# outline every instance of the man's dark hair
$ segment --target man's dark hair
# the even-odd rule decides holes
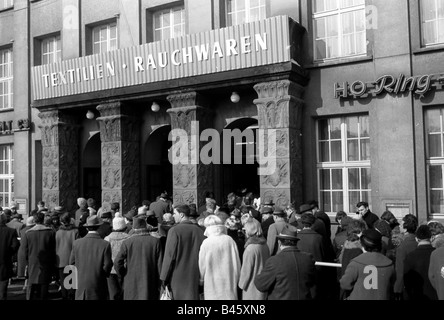
[[[205,198],[208,198],[215,199],[215,196],[213,192],[211,191],[207,191],[205,194]]]
[[[338,211],[336,214],[335,220],[338,224],[340,219],[341,220],[343,217],[348,216],[346,215],[348,214],[343,211]]]
[[[418,227],[416,231],[416,238],[419,240],[430,240],[432,236],[432,234],[430,228],[426,225],[422,225]]]
[[[96,209],[95,206],[96,204],[94,199],[93,198],[89,198],[88,200],[87,198],[87,203],[88,207],[90,207],[94,209]]]
[[[185,215],[183,216],[189,217],[190,215],[190,209],[188,205],[182,204],[174,208],[180,213],[182,213]]]
[[[365,242],[365,237],[362,237],[361,235],[360,242],[361,244],[364,249],[368,252],[381,252],[382,248],[382,243],[377,244],[366,241]]]
[[[411,214],[407,214],[409,215],[404,216],[403,221],[403,226],[406,231],[412,234],[414,234],[415,233],[418,226],[418,221],[417,217]]]
[[[311,208],[319,208],[319,205],[317,201],[316,200],[312,200],[307,203],[311,206],[313,207]]]
[[[143,200],[142,202],[142,206],[144,206],[149,207],[151,203],[149,200]]]
[[[40,211],[38,212],[36,212],[34,216],[35,222],[37,224],[43,224],[45,219],[45,216],[44,212]]]
[[[370,207],[369,206],[368,202],[360,202],[355,206],[358,208],[362,206],[364,206],[366,208]]]
[[[41,200],[40,201],[39,200],[37,204],[43,206],[44,207],[45,206],[45,202]]]

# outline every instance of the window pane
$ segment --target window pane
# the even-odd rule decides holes
[[[370,160],[370,140],[368,139],[365,139],[361,140],[361,156],[360,160],[363,161]]]
[[[339,118],[335,118],[337,119],[331,119],[330,123],[331,139],[341,139],[341,119]]]
[[[431,209],[432,213],[442,213],[444,208],[443,195],[443,191],[439,190],[440,191],[431,191],[430,193],[431,201],[430,199],[431,205]]]
[[[332,172],[332,190],[341,190],[343,189],[342,178],[342,169],[333,169]]]
[[[320,161],[323,162],[330,162],[329,155],[329,143],[327,142],[320,142]]]
[[[368,191],[364,191],[362,192],[361,193],[361,200],[359,201],[363,201],[369,203],[370,206],[371,204],[370,192]]]
[[[331,200],[331,196],[330,192],[321,192],[322,203],[323,207],[326,212],[332,212]]]
[[[361,138],[364,137],[368,137],[370,136],[369,133],[370,132],[369,127],[369,117],[367,116],[363,117],[359,117],[360,129],[360,134]]]
[[[360,189],[359,186],[360,185],[359,180],[359,169],[357,168],[353,168],[348,170],[349,188],[350,189],[354,190],[358,190]]]
[[[348,161],[359,161],[359,140],[348,140],[347,146],[348,148]]]
[[[371,172],[370,168],[362,168],[360,169],[361,173],[361,189],[366,189],[370,190],[371,188],[371,177],[370,172]]]
[[[358,117],[350,117],[349,119],[348,117],[346,121],[347,125],[347,137],[350,138],[358,138],[359,134],[358,121]]]
[[[429,171],[430,188],[443,188],[443,181],[442,166],[440,165],[438,166],[430,166]]]
[[[342,210],[343,210],[344,206],[343,201],[343,192],[332,192],[332,211],[335,212]]]
[[[342,161],[342,152],[341,141],[332,141],[331,144],[331,161],[333,162]]]
[[[315,25],[315,38],[317,39],[321,38],[325,38],[326,34],[325,33],[325,19],[323,18],[319,18],[321,19],[316,19],[315,22],[314,27]]]
[[[440,133],[441,131],[441,115],[440,117],[441,112],[440,109],[431,109],[426,112],[426,119],[427,133]]]
[[[321,176],[321,189],[324,190],[330,190],[330,170],[326,169],[328,170],[320,170]]]
[[[441,143],[441,139],[442,135],[440,134],[429,134],[428,136],[429,156],[430,157],[442,157]]]
[[[358,191],[350,191],[349,194],[349,211],[350,213],[358,211],[356,209],[356,204],[360,202],[360,192]]]
[[[323,140],[327,140],[329,139],[328,130],[328,120],[320,120],[319,123],[319,131],[320,139]]]

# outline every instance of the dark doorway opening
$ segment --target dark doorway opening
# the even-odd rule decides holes
[[[146,190],[145,199],[152,201],[155,201],[157,196],[159,196],[162,192],[166,191],[172,196],[173,178],[172,166],[169,160],[168,155],[169,150],[172,146],[172,142],[168,140],[168,136],[171,130],[171,126],[167,125],[158,128],[150,134],[145,146],[144,155],[144,164],[146,168]]]
[[[222,155],[222,174],[221,179],[223,186],[223,202],[225,202],[229,193],[233,192],[240,194],[242,190],[246,189],[248,193],[251,192],[255,195],[259,195],[260,189],[260,181],[258,173],[259,164],[256,160],[256,154],[257,150],[256,143],[256,133],[258,126],[258,121],[253,118],[242,118],[231,123],[224,128],[227,130],[232,130],[239,129],[242,133],[247,129],[251,132],[247,137],[242,139],[242,142],[231,139],[230,147],[231,149],[231,159],[229,164],[225,163]],[[221,152],[223,156],[223,145],[228,142],[222,140],[224,135],[222,132],[221,141],[222,148]],[[242,151],[240,154],[235,152],[235,146],[242,147]]]
[[[101,146],[100,135],[101,134],[97,133],[91,137],[87,143],[83,155],[83,197],[87,199],[92,197],[96,202],[98,204],[102,203],[102,199],[101,174]]]

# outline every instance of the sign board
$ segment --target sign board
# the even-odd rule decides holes
[[[14,200],[17,205],[17,209],[18,213],[22,214],[23,218],[26,219],[28,215],[27,199],[16,199]]]
[[[294,22],[287,16],[278,16],[267,19],[220,29],[212,30],[161,41],[125,48],[45,65],[37,66],[32,68],[32,84],[33,100],[39,100],[86,93],[108,89],[119,88],[169,80],[222,72],[291,61],[290,23]]]
[[[405,215],[413,213],[412,212],[413,201],[398,201],[394,200],[396,201],[385,201],[383,202],[385,209],[386,210],[392,212],[398,221],[402,220]]]

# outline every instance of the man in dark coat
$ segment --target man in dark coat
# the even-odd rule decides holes
[[[368,229],[372,229],[375,222],[379,220],[379,217],[370,210],[369,205],[367,202],[360,202],[356,205],[358,212],[357,210],[357,214],[366,222]]]
[[[13,264],[12,260],[13,256],[17,253],[20,244],[17,238],[16,230],[8,227],[6,225],[7,218],[5,214],[0,214],[0,300],[7,300],[7,291],[9,280],[13,274]]]
[[[112,260],[110,243],[101,238],[97,231],[101,223],[95,214],[87,219],[87,223],[83,226],[87,227],[88,233],[84,238],[75,240],[74,242],[69,263],[77,268],[77,287],[75,300],[106,300],[108,295],[107,277],[109,276],[113,265]]]
[[[315,282],[315,262],[311,254],[302,252],[297,249],[297,242],[299,239],[297,236],[297,231],[284,228],[281,233],[277,236],[281,252],[278,254],[269,258],[260,274],[256,276],[254,283],[257,289],[263,292],[268,292],[268,300],[311,300]]]
[[[315,200],[313,200],[308,203],[312,208],[312,212],[314,216],[324,222],[324,223],[326,230],[326,235],[329,240],[331,237],[331,221],[329,216],[323,211],[319,209],[319,206],[317,201]]]
[[[155,211],[154,212],[158,220],[158,223],[161,223],[163,219],[163,214],[166,213],[171,213],[171,207],[169,202],[168,201],[168,194],[164,191],[160,196],[158,200],[150,204],[149,210]]]
[[[79,231],[79,235],[80,237],[84,237],[87,233],[87,231],[84,225],[86,221],[89,216],[89,210],[87,209],[88,205],[87,204],[87,200],[84,198],[78,198],[77,201],[79,208],[75,213],[75,217],[76,227],[78,227]]]
[[[396,250],[396,259],[395,263],[396,277],[396,281],[394,286],[394,290],[395,298],[399,300],[406,298],[405,294],[406,294],[404,286],[404,265],[405,259],[408,254],[416,249],[417,245],[415,234],[418,225],[418,221],[417,217],[411,214],[407,214],[403,219],[403,221],[400,226],[401,233],[404,233],[404,238],[403,240]]]
[[[418,247],[407,255],[404,264],[404,283],[407,294],[409,300],[436,300],[438,299],[436,291],[431,284],[428,275],[430,261],[430,257],[435,248],[432,247],[431,242],[431,231],[427,225],[420,225],[416,232],[416,238],[418,242]]]
[[[102,239],[103,239],[107,236],[112,232],[112,224],[111,226],[112,218],[112,214],[109,210],[109,212],[106,212],[102,213],[101,218],[103,223],[102,224],[98,229],[97,231]]]
[[[115,260],[114,265],[116,271],[119,277],[123,278],[123,284],[124,300],[158,300],[160,295],[160,282],[159,277],[161,269],[163,256],[162,244],[160,238],[151,236],[148,230],[146,221],[142,218],[135,218],[133,221],[133,228],[134,232],[131,237],[123,241],[119,252]]]
[[[179,205],[174,210],[174,218],[177,224],[169,230],[166,243],[164,258],[161,271],[160,278],[164,286],[170,285],[171,287],[174,300],[199,300],[199,283],[200,275],[198,261],[200,247],[205,237],[202,228],[190,221],[190,209],[188,205]]]
[[[56,252],[55,232],[51,228],[44,225],[45,214],[41,211],[35,214],[35,226],[27,231],[23,239],[23,250],[24,250],[28,267],[28,283],[26,296],[27,300],[31,300],[33,297],[35,292],[37,292],[37,299],[47,300],[49,285],[54,274],[55,276]]]
[[[267,238],[268,232],[270,226],[275,223],[273,215],[274,209],[270,206],[264,206],[261,210],[262,221],[261,226],[264,237]]]

